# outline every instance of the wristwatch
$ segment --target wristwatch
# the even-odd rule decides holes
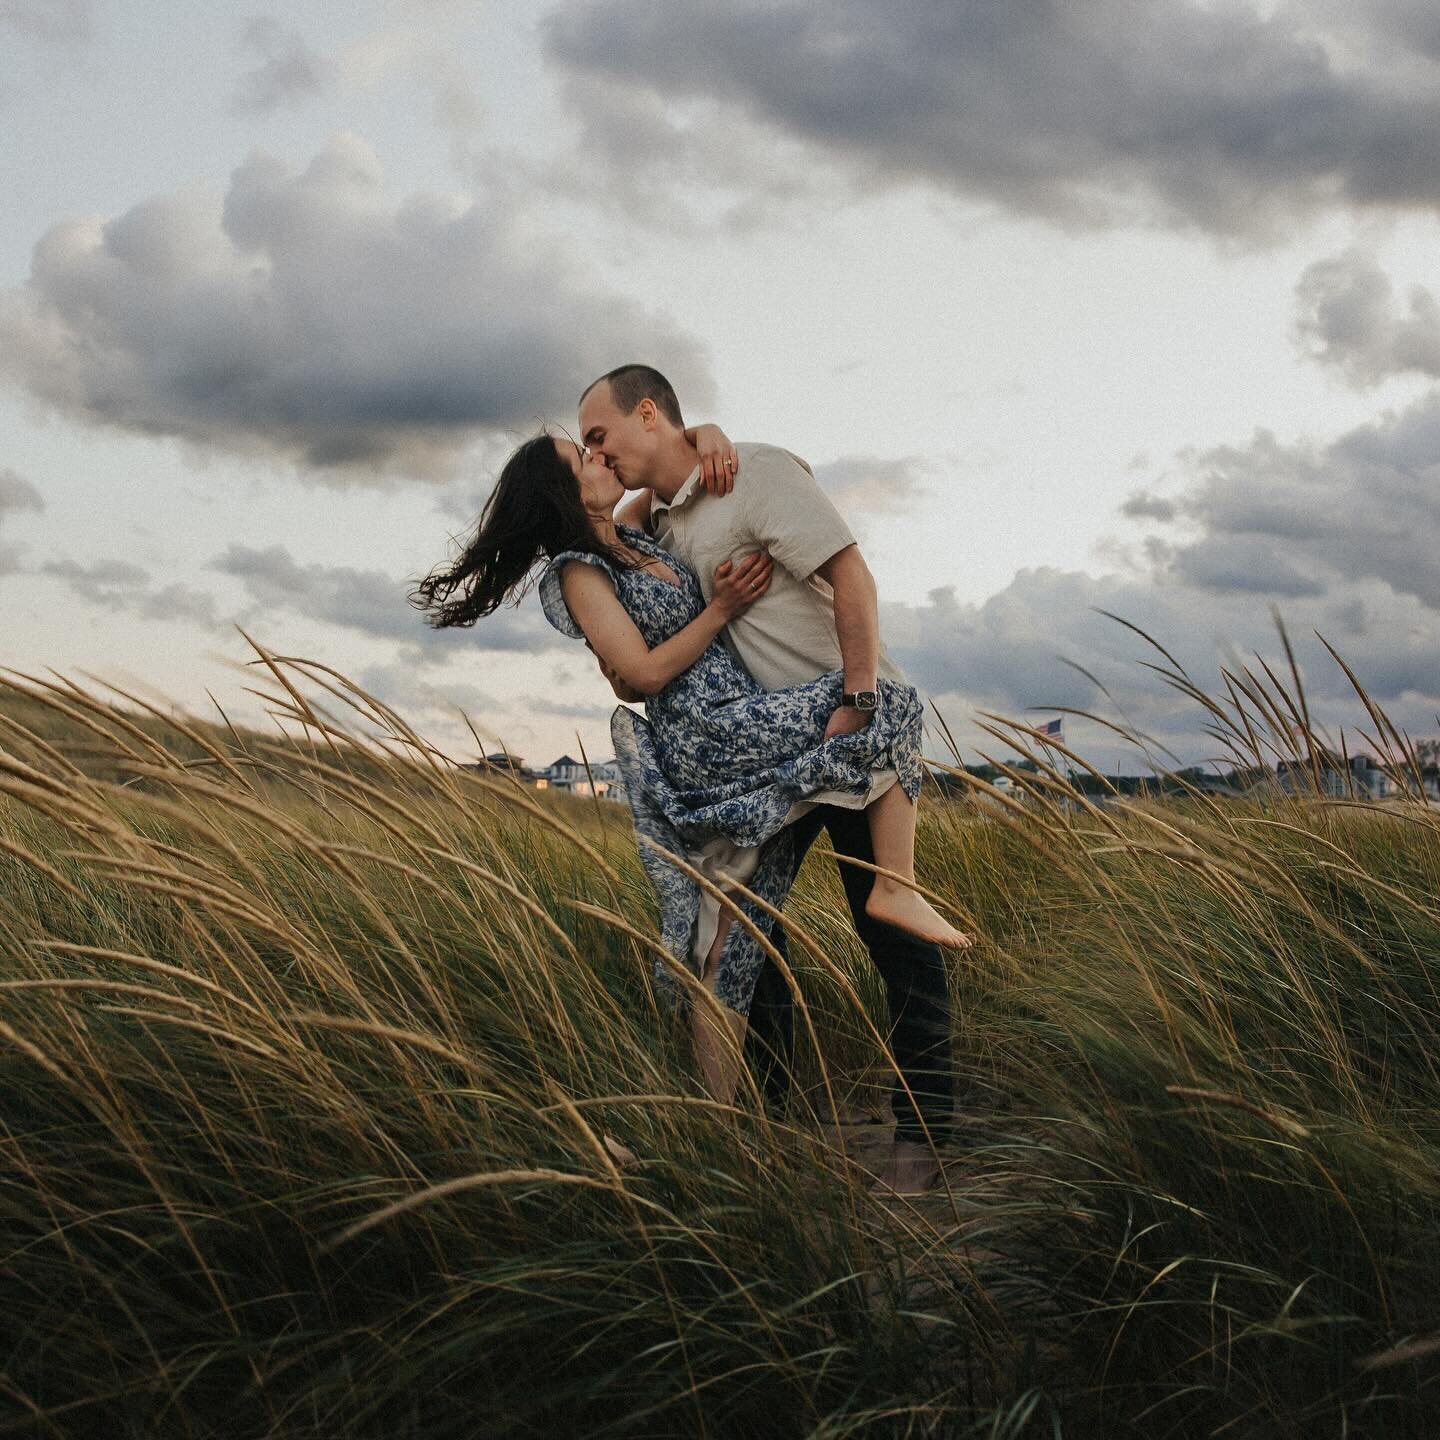
[[[874,690],[862,690],[842,693],[840,704],[844,706],[849,706],[865,712],[872,712],[878,708],[878,693]]]

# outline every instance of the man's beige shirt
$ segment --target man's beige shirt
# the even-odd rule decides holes
[[[696,572],[707,601],[713,592],[713,572],[720,563],[764,547],[777,561],[767,593],[721,632],[733,651],[766,691],[806,682],[842,666],[830,586],[813,572],[856,539],[805,463],[786,450],[764,444],[736,444],[740,462],[731,494],[712,497],[700,483],[698,466],[669,504],[652,496],[651,527],[656,539]],[[877,673],[902,683],[905,677],[881,645]]]

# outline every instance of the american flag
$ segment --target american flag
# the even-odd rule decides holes
[[[1042,735],[1058,739],[1062,738],[1063,716],[1045,724],[1040,731]]]

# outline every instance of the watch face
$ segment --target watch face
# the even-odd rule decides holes
[[[842,697],[842,702],[861,710],[875,710],[878,705],[878,692],[871,690],[866,691],[859,691]]]

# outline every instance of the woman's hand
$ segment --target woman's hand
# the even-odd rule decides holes
[[[699,455],[701,481],[711,495],[725,495],[732,489],[734,476],[738,469],[738,454],[725,433],[718,426],[706,423],[685,431],[686,437],[695,447]]]
[[[714,571],[711,605],[717,608],[728,622],[743,612],[768,589],[773,569],[773,560],[766,551],[755,551],[737,561],[725,560]]]

